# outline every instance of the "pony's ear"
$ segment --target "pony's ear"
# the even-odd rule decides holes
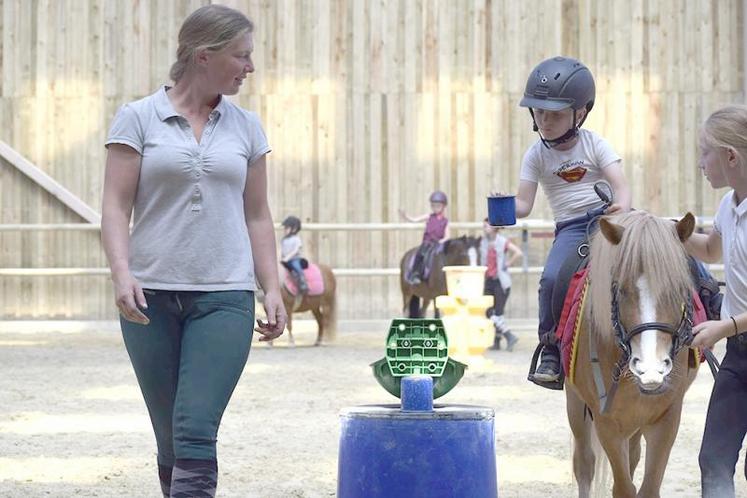
[[[601,232],[608,241],[614,245],[619,244],[622,239],[623,234],[625,229],[623,226],[610,222],[607,218],[601,217],[599,223]]]
[[[682,219],[676,222],[676,230],[678,237],[681,242],[685,242],[692,234],[694,230],[695,226],[695,219],[692,213],[688,212]]]

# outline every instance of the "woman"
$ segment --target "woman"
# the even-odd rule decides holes
[[[148,409],[157,441],[159,476],[164,497],[214,496],[217,482],[216,439],[220,420],[248,358],[254,319],[254,292],[261,284],[268,323],[256,322],[261,342],[281,336],[287,320],[279,290],[273,225],[268,205],[265,154],[271,151],[257,116],[229,102],[224,96],[236,94],[247,75],[255,70],[251,61],[253,25],[242,13],[224,6],[210,4],[193,12],[180,28],[177,60],[169,72],[175,86],[165,86],[146,98],[123,106],[114,119],[106,145],[108,149],[103,201],[102,240],[111,269],[124,340]],[[131,236],[128,221],[135,210]]]

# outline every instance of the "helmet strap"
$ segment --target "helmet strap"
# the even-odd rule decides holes
[[[576,109],[573,110],[573,120],[574,126],[568,129],[568,131],[560,137],[555,139],[547,139],[540,133],[532,108],[528,108],[533,121],[533,130],[539,134],[541,142],[546,148],[550,149],[554,148],[575,138],[578,136],[578,132],[586,117],[586,115],[577,126],[576,124]]]

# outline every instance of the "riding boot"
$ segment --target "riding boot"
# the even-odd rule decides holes
[[[298,288],[300,294],[306,294],[308,291],[308,285],[303,271],[294,271]]]
[[[510,330],[506,329],[503,333],[503,336],[506,340],[506,349],[508,352],[512,352],[516,343],[518,342],[519,338],[513,334]]]
[[[556,345],[547,345],[543,348],[540,365],[538,366],[534,375],[535,380],[542,382],[553,382],[558,381],[560,374],[560,353]]]
[[[159,480],[162,492],[164,498],[170,498],[170,492],[172,476],[172,472],[173,468],[171,467],[158,464],[158,470]]]
[[[216,492],[218,472],[216,460],[209,460],[177,459],[173,471],[171,486],[171,498],[192,498],[197,497],[214,498]]]
[[[497,330],[496,329],[494,336],[494,340],[493,344],[488,348],[491,350],[501,350],[501,340],[503,337],[502,333],[501,333]]]
[[[416,256],[412,266],[410,270],[406,276],[406,281],[411,285],[418,285],[422,282],[421,277],[422,270],[421,268],[423,261],[423,257],[419,251]]]

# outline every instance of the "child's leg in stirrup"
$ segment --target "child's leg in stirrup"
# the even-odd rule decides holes
[[[301,258],[294,258],[289,262],[293,268],[293,272],[297,281],[300,293],[305,294],[308,290],[308,286],[305,277],[304,272],[302,267]]]
[[[559,382],[561,372],[560,353],[554,337],[555,325],[552,310],[552,296],[556,279],[561,267],[567,258],[576,248],[585,235],[586,221],[584,216],[584,220],[576,220],[558,224],[553,245],[548,256],[540,282],[539,297],[539,319],[538,334],[540,342],[543,346],[541,360],[531,380],[535,381],[541,385],[545,383],[555,383]]]
[[[416,254],[414,261],[410,270],[406,277],[407,282],[413,285],[417,285],[421,283],[422,275],[422,269],[424,258],[425,252],[427,248],[426,244],[421,244]]]

